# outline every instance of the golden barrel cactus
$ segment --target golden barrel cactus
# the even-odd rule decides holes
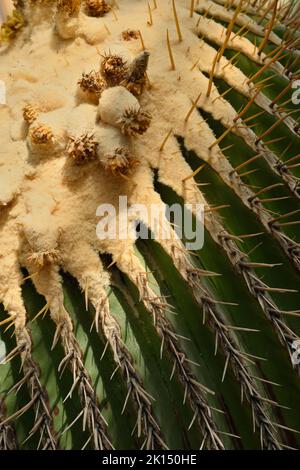
[[[0,227],[0,449],[44,449],[274,449],[299,448],[300,295],[299,290],[300,256],[299,203],[300,71],[299,2],[285,0],[34,0],[14,2],[4,13],[1,29],[0,86]],[[190,222],[204,229],[204,246],[192,247],[185,227]],[[165,211],[173,205],[188,209],[182,231]],[[114,208],[114,215],[108,218],[104,209]],[[152,218],[148,216],[154,206],[157,210]]]

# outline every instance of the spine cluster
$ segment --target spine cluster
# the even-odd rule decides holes
[[[108,13],[111,9],[111,6],[104,0],[86,0],[85,5],[86,3],[85,7],[86,11],[89,16],[97,17],[101,17]]]
[[[132,150],[131,139],[146,132],[151,123],[151,115],[142,108],[137,98],[143,92],[146,82],[146,74],[149,58],[149,52],[143,52],[132,60],[127,51],[118,51],[104,54],[98,71],[93,70],[87,73],[83,73],[78,82],[79,89],[98,102],[98,116],[100,121],[95,128],[95,132],[82,134],[76,137],[70,136],[67,148],[68,155],[78,164],[82,164],[94,160],[98,157],[104,168],[114,174],[124,175],[137,165],[138,161]]]

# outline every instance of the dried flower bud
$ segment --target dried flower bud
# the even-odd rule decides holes
[[[30,135],[31,139],[34,144],[46,144],[52,141],[53,141],[53,133],[51,128],[43,124],[38,124],[38,125],[31,129],[30,131]]]
[[[90,16],[97,17],[101,17],[103,16],[111,10],[111,6],[104,0],[86,0],[85,3],[85,7],[86,13]]]
[[[97,152],[99,160],[105,169],[113,174],[118,175],[116,174],[122,175],[126,174],[138,164],[138,160],[134,157],[131,147],[130,141],[127,137],[123,135],[119,129],[109,126],[102,126],[97,128],[95,136],[98,142]]]
[[[139,32],[136,30],[131,30],[129,29],[122,32],[122,39],[126,41],[130,41],[130,40],[134,39],[134,40],[139,38]]]
[[[121,81],[125,79],[128,73],[128,69],[126,60],[120,55],[114,54],[108,54],[103,57],[100,70],[102,75],[109,85],[109,86],[113,86],[118,85]]]
[[[143,111],[137,99],[125,88],[120,86],[111,88],[104,91],[99,101],[98,111],[101,120],[107,124],[120,128],[125,135],[132,136],[146,132],[151,122],[151,115],[148,113]]]
[[[72,16],[78,14],[80,10],[81,4],[81,0],[58,0],[57,3],[57,10],[67,14],[68,16]]]
[[[150,113],[141,110],[137,111],[133,109],[133,110],[128,109],[124,113],[120,122],[120,127],[123,134],[130,136],[134,136],[138,134],[142,134],[146,132],[150,125],[151,121],[151,117]]]
[[[35,252],[31,254],[28,258],[28,261],[36,265],[37,268],[41,268],[45,266],[45,265],[54,264],[59,264],[60,260],[60,255],[58,250],[56,249],[52,249],[52,250],[41,252]]]
[[[76,164],[83,164],[90,161],[94,160],[97,156],[97,148],[98,144],[94,137],[94,133],[87,133],[77,137],[69,137],[69,143],[67,147],[67,151],[69,156],[74,160]]]
[[[150,54],[146,51],[144,51],[135,58],[131,64],[129,68],[127,78],[120,84],[127,88],[130,92],[137,96],[141,95],[143,93],[147,78],[146,72],[147,70],[149,59]]]
[[[29,124],[31,124],[37,119],[38,115],[38,109],[33,106],[29,104],[23,108],[23,117],[25,121]]]
[[[114,153],[110,154],[106,154],[101,161],[106,171],[110,172],[114,175],[123,175],[127,174],[138,164],[138,160],[132,157],[131,153],[127,147],[120,147],[115,149]]]
[[[101,77],[100,73],[95,71],[92,71],[88,73],[83,73],[81,78],[78,82],[78,84],[83,91],[99,96],[101,95],[102,91],[106,88],[106,84],[105,80]]]

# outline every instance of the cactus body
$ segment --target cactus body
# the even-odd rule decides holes
[[[15,2],[16,11],[4,21],[1,30],[0,76],[7,88],[6,104],[0,105],[1,130],[0,167],[0,261],[1,343],[6,351],[0,369],[0,448],[93,449],[271,449],[299,448],[299,354],[300,334],[299,311],[300,236],[299,109],[297,90],[299,74],[299,10],[292,1],[194,0],[42,1]],[[175,203],[188,205],[189,217],[205,228],[204,246],[192,252],[164,210]],[[145,227],[153,236],[138,237]],[[148,217],[153,206],[159,211]]]

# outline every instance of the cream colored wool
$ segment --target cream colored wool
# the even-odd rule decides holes
[[[138,113],[141,108],[139,103],[137,99],[124,87],[119,86],[117,87],[113,87],[108,89],[103,92],[99,101],[98,111],[100,119],[104,122],[113,126],[120,127],[126,111],[132,111]]]
[[[123,135],[118,128],[116,128],[109,126],[102,125],[97,127],[94,134],[96,139],[98,143],[98,155],[99,159],[105,158],[110,155],[113,156],[118,148],[123,148],[127,149],[130,153],[132,146],[130,139]]]

